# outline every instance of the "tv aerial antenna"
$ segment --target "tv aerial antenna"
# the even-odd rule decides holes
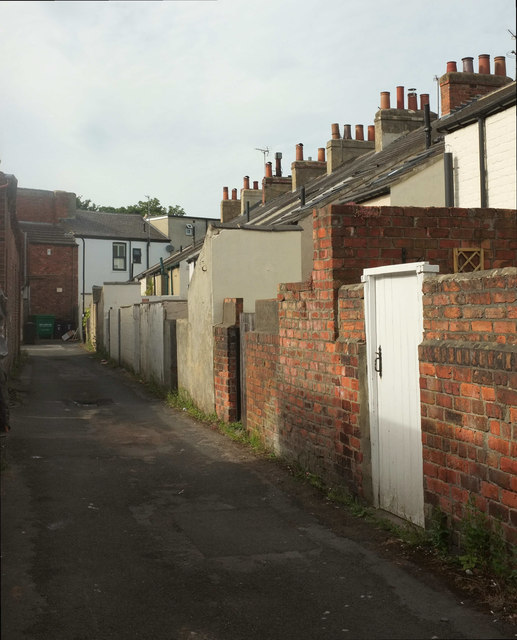
[[[263,150],[263,148],[255,148],[255,150],[257,150],[263,153],[264,159],[264,166],[266,163],[266,158],[268,154],[269,156],[269,151],[270,151],[269,147],[266,146]]]

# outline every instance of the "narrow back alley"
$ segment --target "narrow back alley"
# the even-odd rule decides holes
[[[514,631],[464,603],[430,576],[391,561],[360,535],[359,530],[343,511],[343,532],[334,532],[292,488],[297,482],[278,467],[151,396],[127,374],[103,364],[77,344],[57,342],[26,347],[28,358],[20,377],[20,402],[12,410],[12,431],[8,437],[6,467],[2,473],[2,639],[7,640],[187,640],[309,640],[349,638],[513,638]]]

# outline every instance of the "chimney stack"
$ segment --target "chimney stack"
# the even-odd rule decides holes
[[[364,129],[363,125],[355,125],[355,132],[356,140],[352,138],[352,129],[350,124],[344,124],[343,139],[336,139],[333,134],[332,137],[327,143],[326,149],[327,153],[326,171],[329,175],[339,167],[348,163],[367,152],[373,150],[374,146],[374,139],[370,137],[372,134],[371,127],[368,127],[368,140],[364,140]],[[332,125],[332,133],[334,133],[334,125]],[[326,150],[321,149],[322,153]]]
[[[463,71],[459,73],[455,62],[448,62],[446,72],[439,80],[441,97],[442,116],[446,115],[463,104],[474,98],[490,93],[511,82],[512,78],[506,76],[506,65],[504,56],[497,56],[494,60],[494,73],[490,73],[490,54],[481,54],[478,58],[479,62],[478,73],[473,72],[473,57],[462,58],[463,66]]]
[[[400,85],[396,87],[397,97],[397,104],[396,108],[390,108],[390,93],[386,91],[381,92],[381,101],[380,108],[376,114],[375,119],[374,131],[375,151],[380,151],[402,135],[418,129],[424,125],[424,107],[429,101],[429,94],[421,94],[421,110],[418,109],[418,98],[415,88],[408,89],[407,98],[407,108],[404,108],[404,86]],[[448,63],[449,66],[454,63]]]
[[[326,173],[327,169],[327,164],[325,161],[325,149],[318,149],[318,161],[313,161],[310,157],[305,161],[303,157],[303,144],[299,143],[296,147],[296,160],[291,164],[292,182],[292,191],[296,191],[300,186],[304,186],[307,182]],[[340,144],[342,141],[338,139],[334,139],[337,144]]]
[[[227,222],[239,216],[240,214],[240,203],[237,199],[237,189],[232,189],[232,197],[230,201],[228,198],[228,187],[223,187],[223,200],[221,201],[220,212],[220,219],[222,223]]]

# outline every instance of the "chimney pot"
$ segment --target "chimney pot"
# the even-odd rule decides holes
[[[237,190],[238,189],[234,188],[232,190],[232,200],[237,200]]]
[[[397,97],[397,109],[404,109],[404,86],[398,86],[396,87]]]
[[[470,73],[474,73],[473,62],[473,57],[464,57],[466,58],[462,58],[463,66],[463,72]]]
[[[364,139],[364,132],[363,125],[356,125],[355,128],[355,139],[358,140],[363,141]]]
[[[506,76],[506,63],[505,56],[496,56],[494,59],[494,74],[497,75],[502,76]]]
[[[430,98],[429,94],[421,94],[420,97],[420,109],[423,110],[424,110],[425,105],[428,105],[430,102]]]
[[[228,195],[229,191],[228,187],[223,187],[223,200],[228,200]]]
[[[418,108],[417,99],[417,95],[416,93],[411,91],[412,92],[408,92],[408,110],[411,110],[416,111]]]
[[[273,174],[272,169],[272,162],[267,162],[265,166],[265,177],[272,177]]]
[[[318,161],[321,162],[325,162],[325,148],[318,148]]]
[[[296,161],[303,161],[303,145],[304,144],[300,143],[296,145]]]
[[[457,70],[457,66],[456,61],[448,61],[447,64],[446,71],[447,73],[452,72],[456,72]]]
[[[390,107],[390,92],[384,91],[380,93],[380,108],[383,109],[389,109]]]
[[[332,139],[340,139],[341,137],[338,123],[335,123],[331,125],[331,132]]]
[[[368,130],[367,128],[368,134],[368,141],[375,141],[375,125],[368,125]]]
[[[481,54],[478,59],[479,61],[479,73],[482,74],[490,74],[490,55],[488,54]]]
[[[349,124],[345,124],[344,127],[343,139],[352,139],[351,129],[351,125]]]
[[[282,175],[281,162],[282,157],[282,153],[280,152],[276,152],[275,155],[275,173],[276,177],[281,177]]]
[[[249,176],[244,176],[243,183],[243,188],[245,189],[249,189],[250,181],[250,180]]]
[[[257,185],[259,185],[258,181],[254,181],[253,184],[253,188],[254,190],[258,190],[259,186]]]

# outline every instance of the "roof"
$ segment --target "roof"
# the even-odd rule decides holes
[[[172,254],[167,258],[163,260],[163,267],[166,269],[174,268],[184,261],[190,262],[196,260],[204,244],[204,238],[195,244]],[[151,275],[161,271],[161,262],[152,266],[148,269],[134,276],[134,278],[139,280],[149,275]]]
[[[145,241],[149,239],[154,242],[168,242],[169,240],[165,235],[152,226],[149,227],[139,214],[127,214],[77,210],[75,216],[61,220],[63,227],[75,236],[87,238],[122,240],[141,240]]]
[[[504,110],[516,104],[516,82],[514,81],[509,84],[484,96],[478,97],[459,107],[446,116],[441,119],[438,127],[438,131],[448,133],[471,124],[480,118],[485,117]]]
[[[245,215],[241,215],[223,224],[216,225],[223,227],[249,227],[253,225],[262,225],[295,224],[310,214],[314,207],[321,207],[331,203],[335,204],[350,202],[360,203],[389,192],[391,186],[400,180],[404,175],[422,168],[435,161],[444,153],[444,142],[437,132],[436,125],[437,121],[433,121],[431,135],[433,143],[427,150],[425,141],[426,137],[424,126],[414,131],[401,136],[379,152],[369,151],[353,161],[337,168],[333,173],[310,180],[305,186],[305,205],[300,200],[300,190],[284,194],[263,205],[259,204],[251,208],[249,219]]]
[[[22,231],[26,233],[29,243],[36,244],[71,245],[76,245],[73,234],[65,230],[62,225],[47,223],[19,221],[19,225]]]

